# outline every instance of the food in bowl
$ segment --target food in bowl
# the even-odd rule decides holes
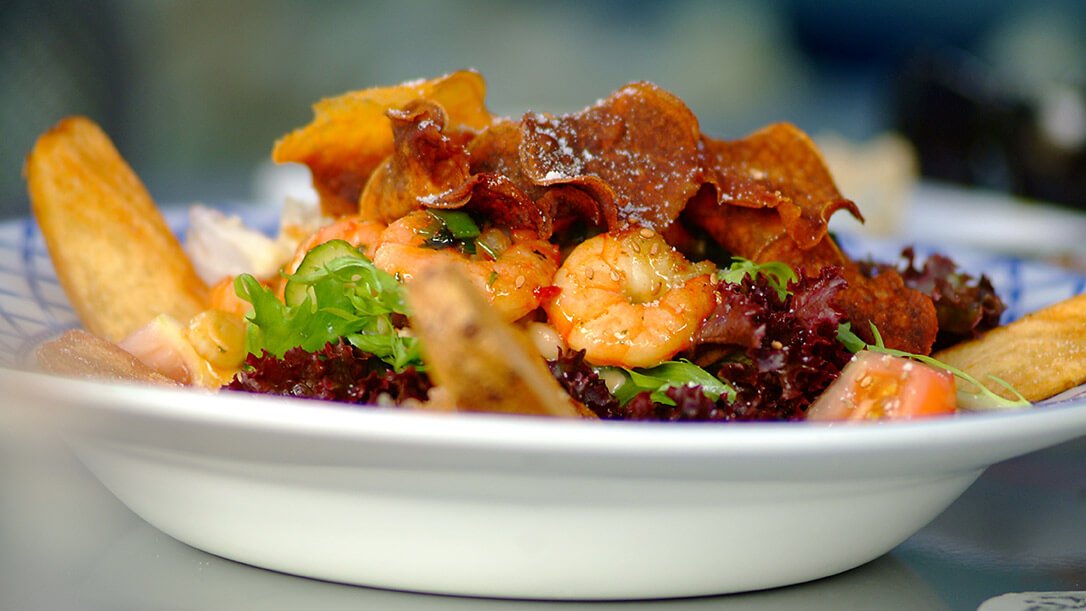
[[[908,249],[898,264],[854,260],[839,248],[826,223],[841,210],[862,220],[861,207],[841,194],[811,139],[791,124],[773,124],[737,141],[709,137],[680,98],[650,83],[632,83],[579,112],[562,115],[530,112],[517,119],[496,117],[485,108],[483,78],[463,70],[439,78],[353,92],[317,103],[314,121],[284,136],[274,147],[273,160],[307,165],[320,200],[315,218],[285,222],[276,241],[255,239],[242,228],[202,236],[205,248],[272,261],[275,270],[202,279],[136,177],[98,126],[83,118],[67,118],[40,138],[26,164],[31,199],[61,282],[92,337],[70,334],[40,351],[44,368],[69,373],[80,370],[72,361],[108,363],[85,371],[117,377],[373,405],[439,410],[479,410],[576,418],[686,421],[909,419],[956,412],[961,408],[1024,406],[1086,381],[1086,359],[1061,345],[1039,346],[1030,358],[1061,363],[1060,379],[1019,392],[1031,371],[1004,359],[974,358],[1025,341],[1038,321],[1081,327],[1085,303],[1078,297],[1022,321],[998,328],[1003,305],[987,278],[972,276],[941,255],[919,262]],[[94,358],[72,356],[95,344]]]

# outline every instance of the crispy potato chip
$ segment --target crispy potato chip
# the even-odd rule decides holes
[[[430,208],[453,209],[462,207],[478,218],[489,220],[495,226],[511,229],[526,229],[532,231],[542,239],[548,239],[551,234],[551,210],[545,197],[536,202],[531,201],[508,177],[497,174],[475,174],[465,183],[442,198],[425,205]]]
[[[390,109],[387,114],[392,126],[394,145],[393,153],[372,175],[360,197],[359,210],[362,219],[389,223],[423,206],[423,202],[435,202],[451,193],[454,189],[467,182],[470,174],[468,154],[464,146],[443,134],[446,122],[445,112],[438,104],[421,99],[411,101],[404,109]],[[465,204],[470,191],[458,201],[450,202],[453,206]]]
[[[394,86],[366,89],[323,100],[314,105],[315,118],[311,123],[286,135],[275,144],[272,156],[275,162],[300,162],[309,167],[325,213],[336,216],[357,211],[359,197],[370,175],[393,151],[393,134],[386,112],[391,109],[399,109],[416,99],[425,99],[440,105],[448,117],[448,126],[455,131],[477,131],[489,126],[493,119],[484,104],[485,83],[481,75],[473,71],[460,71],[431,80],[409,82]]]
[[[827,234],[827,222],[834,212],[845,209],[862,221],[862,216],[854,203],[840,194],[820,153],[807,135],[791,124],[777,123],[766,127],[740,140],[724,141],[704,137],[704,159],[710,180],[717,186],[720,201],[727,204],[756,208],[771,208],[777,211],[789,236],[803,251],[812,248]]]
[[[512,229],[529,229],[546,238],[550,235],[550,215],[531,199],[508,177],[499,172],[482,171],[486,164],[468,164],[474,158],[465,144],[444,135],[445,115],[440,106],[424,100],[415,100],[404,109],[388,111],[394,134],[394,152],[373,174],[361,196],[360,207],[362,218],[389,223],[419,208],[466,209],[480,219],[485,219],[497,226]],[[507,123],[496,124],[471,140],[472,149],[485,155],[505,143],[497,134],[509,130],[498,126],[510,126],[516,134],[516,124]],[[501,163],[498,157],[491,155],[485,158],[492,162]],[[512,148],[515,156],[519,135]]]
[[[1008,390],[990,380],[989,376],[994,376],[1010,384],[1029,401],[1040,401],[1086,382],[1086,293],[1065,300],[1027,315],[1016,321],[994,329],[975,339],[964,342],[935,354],[936,359],[967,372],[997,393],[1008,398],[1014,398]]]
[[[412,328],[421,341],[429,373],[435,382],[449,394],[458,408],[467,411],[483,411],[564,417],[588,417],[590,413],[579,409],[553,378],[529,340],[514,327],[505,322],[456,265],[436,264],[428,267],[407,285],[408,299],[412,309]]]
[[[701,192],[690,203],[684,213],[684,220],[704,229],[710,236],[732,254],[759,262],[780,261],[811,275],[826,266],[840,266],[848,283],[836,303],[851,323],[854,332],[871,344],[874,340],[869,323],[875,323],[886,345],[892,348],[920,354],[930,354],[938,329],[938,320],[933,302],[928,296],[905,286],[900,274],[892,268],[884,268],[874,277],[865,276],[856,263],[848,259],[828,234],[805,251],[791,238],[781,217],[773,209],[723,205]]]
[[[119,341],[161,313],[186,321],[206,306],[207,290],[145,188],[99,127],[86,118],[75,117],[63,120],[38,139],[26,163],[25,170],[32,207],[55,266],[60,283],[85,327],[96,334],[114,341]]]
[[[512,217],[507,226],[521,226],[529,229],[534,222],[537,234],[544,239],[549,239],[554,231],[565,227],[579,220],[584,220],[598,228],[619,227],[618,210],[613,200],[603,202],[575,185],[560,185],[544,186],[536,184],[525,172],[520,160],[520,145],[523,139],[521,124],[517,122],[503,121],[494,124],[470,143],[471,171],[485,184],[475,188],[475,199],[494,200],[486,205],[492,209],[505,201],[507,209],[506,215]],[[537,212],[528,209],[531,204]]]
[[[826,265],[844,266],[848,259],[828,236],[806,250],[801,248],[789,235],[783,221],[775,210],[722,204],[717,201],[711,190],[705,189],[690,201],[683,214],[684,221],[703,230],[729,253],[756,261],[782,261],[797,269],[804,269],[813,274]]]
[[[580,112],[557,117],[530,113],[522,118],[520,160],[525,173],[535,184],[545,186],[565,185],[576,186],[596,199],[601,209],[614,208],[615,212],[597,215],[604,220],[636,224],[661,231],[677,218],[683,207],[700,187],[702,170],[698,156],[699,128],[696,117],[677,97],[650,83],[634,83],[619,90],[601,102]],[[609,224],[609,230],[618,228]]]
[[[470,206],[503,227],[531,229],[542,239],[549,239],[552,231],[552,222],[556,211],[552,200],[546,197],[547,190],[534,184],[524,173],[519,161],[519,146],[521,141],[520,124],[509,120],[503,120],[495,123],[472,140],[468,146],[471,162],[472,182],[463,186],[472,192]]]

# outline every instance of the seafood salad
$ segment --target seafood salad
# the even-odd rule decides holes
[[[582,418],[673,421],[820,420],[885,420],[951,414],[962,408],[1024,406],[1083,381],[1077,377],[1022,394],[1013,375],[963,366],[999,323],[1003,305],[987,278],[972,276],[941,255],[918,261],[908,249],[897,263],[856,260],[840,249],[826,226],[834,212],[862,218],[861,207],[840,193],[812,140],[791,124],[773,124],[736,141],[703,134],[695,116],[678,97],[650,83],[632,83],[581,111],[563,115],[530,112],[517,119],[494,116],[485,107],[483,78],[463,70],[438,78],[358,91],[318,102],[313,120],[275,143],[273,160],[307,165],[320,202],[312,215],[286,214],[277,238],[262,237],[221,215],[210,219],[190,257],[173,238],[142,185],[99,129],[86,119],[69,118],[40,138],[26,165],[31,197],[60,279],[88,331],[72,333],[42,347],[38,358],[46,370],[80,374],[74,360],[98,362],[98,376],[412,409],[490,411]]]

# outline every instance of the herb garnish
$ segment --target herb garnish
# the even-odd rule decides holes
[[[651,392],[652,401],[667,405],[676,405],[666,392],[671,387],[698,386],[709,399],[715,401],[722,395],[727,397],[730,402],[735,400],[736,390],[730,385],[686,359],[678,361],[667,361],[650,368],[629,369],[614,367],[605,369],[617,371],[626,377],[626,381],[615,390],[615,396],[623,406],[641,392]]]
[[[465,212],[458,210],[448,210],[428,209],[427,212],[434,220],[433,226],[425,232],[426,238],[424,245],[430,248],[439,249],[457,247],[464,253],[471,255],[476,253],[476,238],[482,233],[474,220]]]
[[[298,273],[288,276],[293,294],[302,296],[286,305],[251,275],[243,273],[234,280],[235,291],[240,298],[252,304],[253,310],[246,316],[248,323],[247,350],[256,356],[266,351],[281,358],[290,348],[299,347],[313,353],[342,337],[361,350],[376,356],[399,371],[412,364],[421,370],[423,365],[416,338],[401,335],[393,322],[393,315],[408,316],[403,287],[390,275],[378,269],[359,251],[342,240],[336,240],[314,248],[303,261]],[[328,260],[321,260],[333,248],[336,256]]]
[[[727,269],[718,271],[717,275],[718,279],[731,284],[739,284],[746,276],[752,279],[761,274],[776,291],[780,300],[783,301],[789,293],[788,286],[798,278],[794,270],[784,262],[776,261],[767,262],[759,264],[741,257],[733,257],[731,265]]]
[[[1008,399],[994,392],[970,374],[930,356],[911,353],[886,347],[876,326],[871,322],[871,330],[876,344],[868,344],[851,330],[851,324],[846,322],[839,325],[838,338],[850,352],[856,353],[863,349],[914,360],[936,368],[944,370],[979,390],[972,393],[960,388],[958,392],[960,405],[968,409],[1017,408],[1028,407],[1033,405],[1007,382],[993,375],[987,377],[1006,389],[1015,396],[1015,399]]]

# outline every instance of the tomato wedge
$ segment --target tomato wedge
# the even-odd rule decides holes
[[[865,350],[858,353],[843,370],[839,378],[832,383],[807,411],[807,420],[826,421],[905,420],[951,414],[956,411],[956,393],[954,377],[948,372],[905,358]]]

